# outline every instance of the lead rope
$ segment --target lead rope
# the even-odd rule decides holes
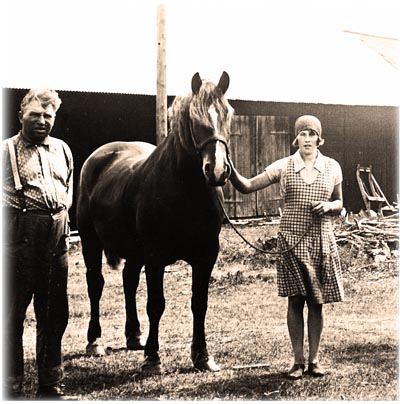
[[[260,248],[253,244],[244,237],[239,231],[230,219],[224,207],[223,202],[220,197],[218,193],[217,194],[217,198],[220,206],[223,212],[225,217],[230,225],[233,229],[241,238],[241,239],[251,247],[259,252],[266,254],[283,254],[288,252],[295,248],[302,240],[309,230],[313,222],[313,220],[310,222],[306,230],[296,242],[294,245],[282,251],[266,251]]]

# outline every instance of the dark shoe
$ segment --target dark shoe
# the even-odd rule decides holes
[[[303,364],[294,364],[290,370],[289,370],[287,375],[289,379],[294,380],[296,380],[302,378],[305,369],[305,365]]]
[[[311,376],[316,377],[322,377],[326,374],[326,370],[318,363],[310,363],[308,366],[308,372]]]
[[[63,389],[63,385],[57,384],[59,385],[45,386],[39,386],[36,396],[37,399],[42,400],[65,400],[67,399],[64,393]]]

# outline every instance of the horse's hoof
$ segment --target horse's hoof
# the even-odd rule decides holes
[[[194,350],[192,346],[191,354],[191,358],[195,369],[202,372],[208,371],[213,372],[218,372],[220,371],[220,367],[215,363],[213,356],[209,355],[207,349],[202,349],[199,351]]]
[[[208,371],[213,372],[218,372],[221,370],[219,366],[215,363],[214,359],[210,354],[209,356],[201,360],[197,360],[196,362],[193,362],[194,368],[199,371],[204,372]]]
[[[127,349],[130,350],[144,350],[145,346],[145,345],[142,341],[142,336],[140,335],[137,336],[127,337]]]
[[[104,347],[99,340],[94,340],[96,341],[91,342],[90,341],[86,347],[86,354],[92,356],[105,356],[106,354]]]
[[[145,376],[158,375],[162,374],[162,369],[161,362],[158,356],[156,357],[151,357],[147,356],[140,366],[140,370],[141,374]]]

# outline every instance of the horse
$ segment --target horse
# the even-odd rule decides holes
[[[101,341],[99,310],[104,283],[101,267],[103,250],[109,265],[117,269],[125,259],[122,273],[126,312],[125,332],[127,348],[137,350],[144,349],[144,359],[140,368],[143,373],[160,374],[162,369],[159,353],[159,323],[165,308],[163,281],[165,267],[179,260],[186,261],[192,268],[192,285],[191,308],[193,316],[193,331],[191,349],[191,359],[195,368],[201,371],[220,371],[219,367],[208,352],[205,334],[205,320],[207,308],[209,280],[219,252],[219,235],[223,219],[223,210],[220,202],[223,196],[221,187],[227,182],[231,173],[229,161],[229,140],[231,120],[234,112],[225,96],[230,81],[228,73],[223,72],[217,85],[208,80],[202,80],[199,73],[194,74],[191,83],[191,92],[184,96],[177,96],[168,110],[169,134],[156,146],[143,142],[127,142],[117,141],[103,145],[93,152],[83,164],[78,187],[77,222],[86,270],[87,289],[90,302],[90,319],[87,334],[87,354],[105,354]],[[146,309],[149,320],[149,331],[145,346],[141,343],[141,331],[137,313],[136,294],[141,270],[144,265],[147,288],[147,302]]]

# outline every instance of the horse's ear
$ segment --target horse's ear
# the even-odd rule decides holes
[[[193,77],[192,76],[191,86],[193,94],[198,94],[199,91],[202,84],[202,81],[200,76],[199,73],[195,73]]]
[[[222,92],[222,94],[225,94],[229,86],[230,80],[228,73],[224,71],[221,76],[221,77],[217,86]]]

